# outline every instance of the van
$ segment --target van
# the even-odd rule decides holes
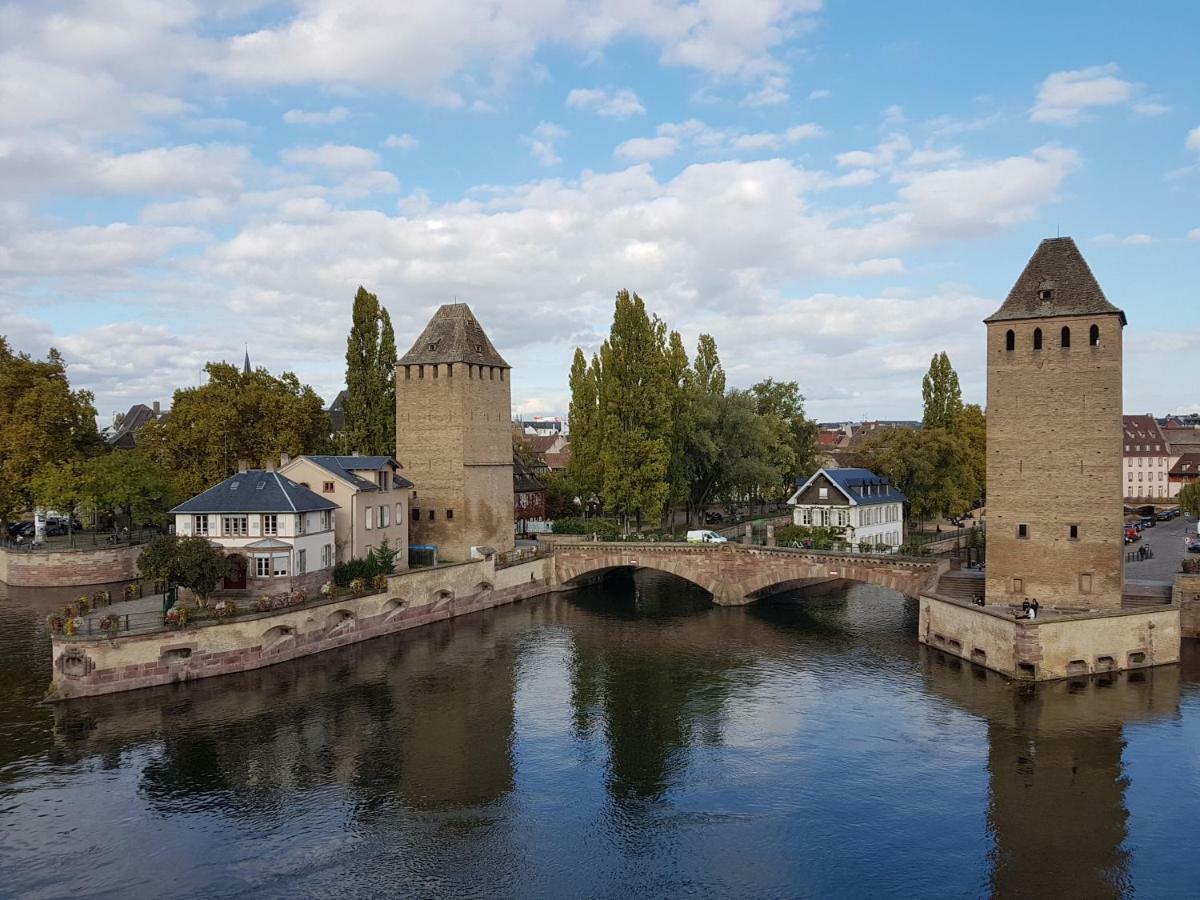
[[[687,532],[686,541],[689,543],[723,543],[728,542],[726,538],[711,530],[692,530]]]

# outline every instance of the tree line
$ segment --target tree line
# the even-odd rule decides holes
[[[706,509],[716,502],[761,498],[774,501],[787,495],[797,477],[813,465],[816,425],[806,417],[797,383],[765,379],[747,390],[729,389],[713,336],[700,334],[695,354],[690,360],[679,334],[656,315],[649,314],[642,298],[623,289],[617,294],[610,334],[590,360],[577,347],[569,375],[571,452],[565,484],[552,486],[551,494],[572,494],[585,503],[595,498],[606,515],[618,518],[626,529],[669,520],[674,509],[685,508],[689,523],[699,521]]]

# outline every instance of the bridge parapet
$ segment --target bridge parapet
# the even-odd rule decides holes
[[[568,584],[614,568],[649,568],[673,574],[697,584],[712,595],[716,604],[737,605],[748,603],[783,585],[838,578],[878,585],[915,597],[934,586],[949,563],[935,559],[749,546],[734,544],[700,544],[676,542],[637,543],[627,542],[586,542],[555,547],[555,568],[558,584]]]

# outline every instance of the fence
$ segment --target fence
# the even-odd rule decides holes
[[[143,544],[165,532],[156,528],[141,529],[112,532],[101,532],[87,531],[75,532],[71,535],[57,535],[46,538],[42,543],[35,543],[32,537],[13,538],[6,533],[0,536],[0,548],[10,551],[41,553],[81,551],[112,548]]]

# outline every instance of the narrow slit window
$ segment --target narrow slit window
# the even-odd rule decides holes
[[[1064,326],[1061,330],[1061,348],[1065,349],[1069,349],[1071,344],[1071,336],[1070,327]]]
[[[1043,334],[1041,328],[1036,328],[1033,334],[1033,348],[1036,352],[1042,350],[1043,346]]]
[[[1006,334],[1006,351],[1015,351],[1015,332],[1011,329],[1009,329]]]
[[[1098,325],[1093,324],[1090,328],[1089,337],[1089,344],[1093,347],[1098,347],[1100,344],[1100,331]]]

